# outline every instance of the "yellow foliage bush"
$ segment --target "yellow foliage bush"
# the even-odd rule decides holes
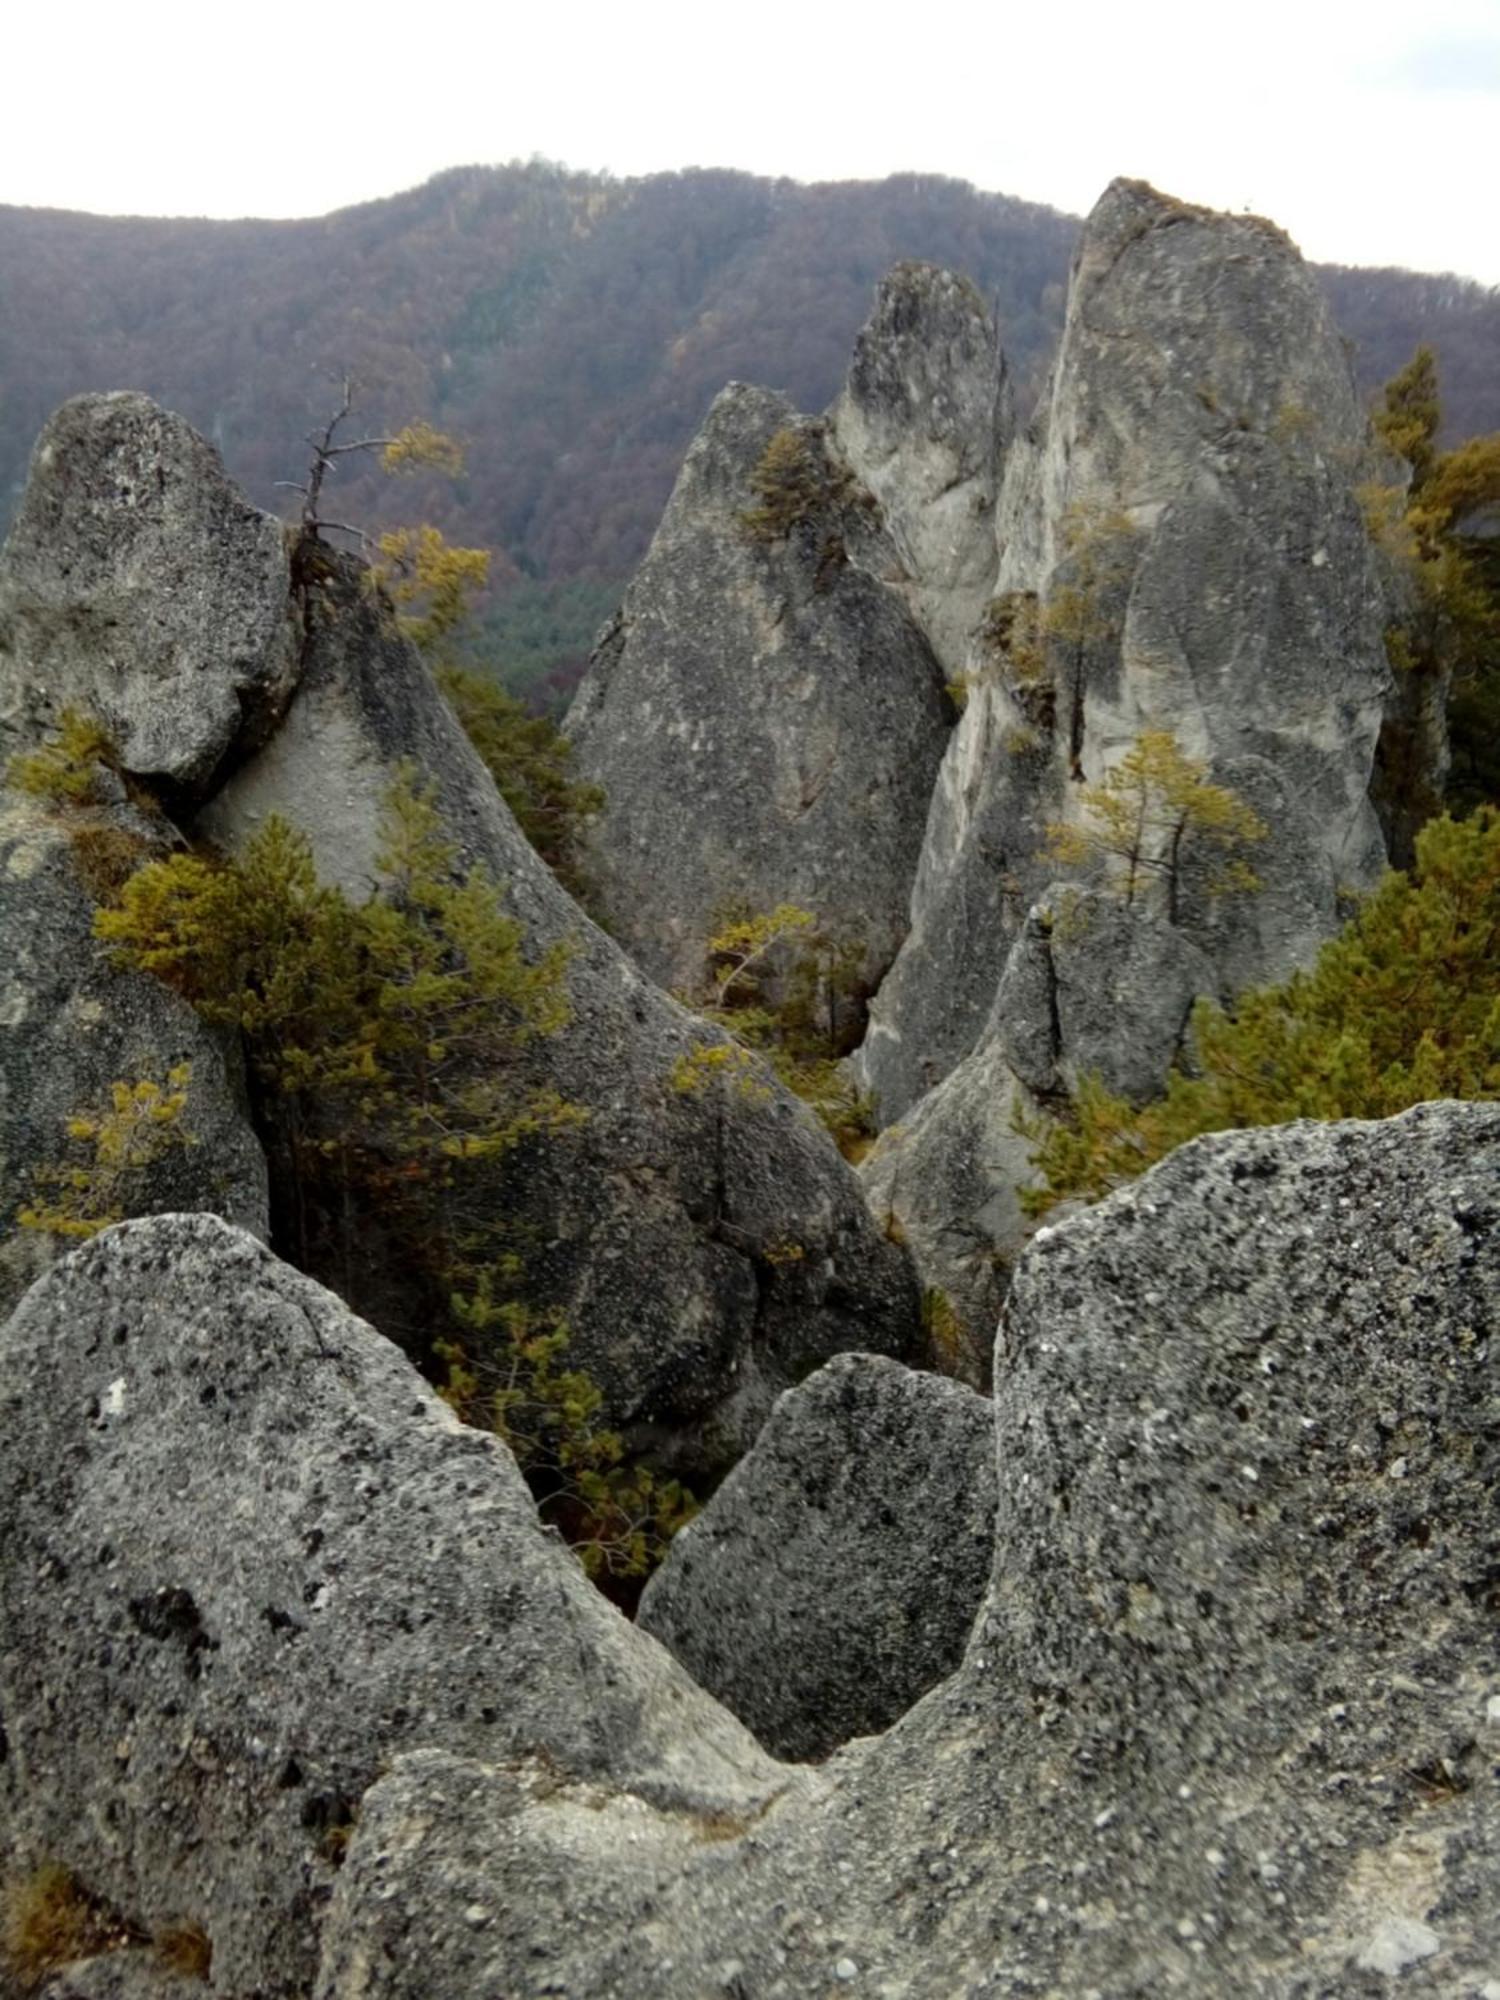
[[[1169,731],[1144,732],[1099,784],[1085,787],[1080,796],[1085,818],[1079,823],[1055,823],[1048,827],[1047,853],[1064,866],[1087,866],[1100,861],[1127,906],[1148,878],[1164,885],[1169,918],[1176,919],[1185,844],[1216,848],[1222,860],[1209,885],[1215,894],[1253,892],[1260,884],[1238,850],[1264,839],[1269,830],[1244,800],[1228,788],[1210,783],[1204,763],[1186,756]]]
[[[1184,1141],[1208,1132],[1278,1123],[1297,1118],[1384,1118],[1431,1098],[1500,1098],[1500,812],[1483,808],[1466,821],[1435,819],[1418,833],[1415,870],[1389,874],[1342,933],[1325,946],[1314,968],[1277,987],[1241,996],[1231,1014],[1204,1000],[1194,1010],[1191,1039],[1192,1071],[1173,1074],[1164,1097],[1140,1110],[1107,1092],[1097,1078],[1085,1080],[1066,1120],[1020,1119],[1045,1185],[1020,1199],[1036,1215],[1067,1198],[1095,1199],[1160,1159]]]
[[[198,1142],[183,1121],[191,1078],[191,1064],[182,1064],[169,1071],[165,1086],[149,1078],[111,1083],[103,1105],[71,1114],[64,1122],[65,1135],[73,1144],[76,1157],[68,1163],[38,1167],[33,1176],[34,1200],[19,1210],[18,1226],[65,1240],[83,1240],[139,1211],[132,1198],[139,1176],[173,1149],[191,1147]]]

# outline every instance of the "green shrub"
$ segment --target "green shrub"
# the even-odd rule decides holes
[[[437,670],[437,679],[457,717],[531,845],[575,898],[586,899],[588,886],[582,855],[588,824],[602,809],[606,799],[602,787],[576,779],[571,772],[572,747],[549,718],[534,714],[494,682],[468,670],[445,665]]]
[[[392,788],[378,865],[384,886],[361,904],[318,880],[306,838],[274,816],[233,862],[183,852],[141,868],[95,920],[122,965],[156,976],[189,1000],[206,1020],[240,1032],[280,1164],[295,1186],[286,1211],[307,1231],[314,1216],[358,1210],[363,1227],[395,1228],[449,1322],[434,1338],[444,1394],[467,1417],[495,1428],[513,1447],[545,1513],[576,1543],[591,1574],[643,1574],[691,1503],[676,1485],[623,1462],[621,1441],[597,1422],[602,1394],[584,1373],[558,1365],[569,1335],[560,1317],[538,1319],[512,1296],[522,1269],[499,1203],[492,1170],[526,1140],[559,1137],[586,1115],[550,1091],[522,1082],[516,1059],[533,1039],[556,1032],[568,1019],[565,946],[527,960],[521,926],[505,912],[499,886],[481,866],[463,876],[430,799],[407,771]],[[293,1249],[304,1269],[321,1261],[307,1235]]]
[[[1107,1092],[1097,1078],[1084,1080],[1068,1120],[1022,1120],[1045,1186],[1021,1199],[1037,1215],[1066,1198],[1096,1199],[1194,1136],[1219,1130],[1260,1126],[1301,1118],[1384,1118],[1431,1098],[1500,1098],[1500,812],[1483,808],[1468,820],[1434,819],[1417,836],[1416,865],[1410,876],[1391,872],[1342,933],[1324,947],[1314,968],[1278,987],[1244,995],[1229,1014],[1205,999],[1194,1010],[1191,1045],[1194,1073],[1174,1073],[1163,1098],[1138,1110]]]
[[[729,915],[706,946],[708,976],[705,991],[688,1002],[733,1038],[729,1045],[702,1044],[678,1059],[671,1080],[678,1090],[699,1089],[722,1077],[742,1096],[768,1095],[753,1058],[759,1058],[780,1081],[814,1109],[847,1159],[858,1160],[874,1140],[873,1105],[848,1079],[841,1062],[863,1024],[863,943],[820,926],[814,913],[789,903],[769,911]]]
[[[33,1200],[18,1211],[18,1226],[66,1241],[87,1239],[138,1211],[131,1200],[141,1175],[169,1152],[198,1143],[183,1121],[191,1078],[191,1064],[182,1064],[169,1071],[165,1087],[149,1077],[113,1082],[100,1105],[78,1109],[63,1122],[73,1155],[63,1163],[39,1167],[33,1174]]]

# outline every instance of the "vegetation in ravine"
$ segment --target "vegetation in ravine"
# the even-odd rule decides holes
[[[1172,1076],[1164,1097],[1139,1109],[1107,1092],[1097,1079],[1085,1080],[1066,1120],[1038,1117],[1023,1124],[1045,1185],[1021,1199],[1038,1215],[1065,1198],[1095,1199],[1202,1133],[1310,1118],[1384,1118],[1432,1098],[1500,1098],[1500,810],[1482,807],[1464,821],[1442,816],[1421,830],[1411,874],[1390,872],[1342,933],[1324,947],[1313,969],[1279,986],[1242,996],[1230,1012],[1202,1000],[1193,1014],[1189,1065]]]
[[[1366,513],[1377,539],[1409,580],[1411,614],[1388,635],[1388,648],[1395,671],[1442,676],[1449,680],[1448,725],[1452,756],[1446,800],[1458,812],[1500,799],[1500,430],[1448,450],[1439,448],[1442,419],[1436,358],[1425,346],[1386,386],[1374,416],[1377,434],[1409,471],[1405,488],[1378,485],[1364,490]]]
[[[693,1502],[679,1486],[626,1461],[622,1441],[601,1421],[602,1393],[583,1371],[566,1367],[567,1322],[518,1301],[521,1260],[496,1201],[492,1171],[523,1143],[560,1141],[586,1114],[525,1078],[524,1050],[566,1023],[566,947],[528,957],[520,925],[506,913],[500,886],[482,867],[462,872],[428,794],[407,769],[391,788],[378,867],[382,887],[360,903],[318,880],[306,838],[273,816],[234,860],[183,850],[141,863],[138,843],[102,888],[95,928],[122,967],[153,976],[186,998],[206,1021],[241,1038],[278,1195],[278,1244],[298,1265],[346,1282],[361,1254],[356,1227],[373,1219],[417,1250],[426,1299],[447,1329],[430,1342],[444,1392],[465,1419],[495,1428],[515,1451],[544,1513],[577,1547],[586,1570],[606,1577],[644,1574]],[[197,1143],[184,1120],[191,1069],[182,1064],[166,1076],[119,1079],[64,1120],[59,1159],[39,1168],[18,1222],[63,1240],[79,1239],[139,1211],[144,1173],[172,1149]],[[92,829],[117,780],[115,751],[99,723],[70,712],[53,742],[12,761],[8,777],[58,815],[74,844]]]
[[[761,1064],[816,1111],[846,1158],[857,1162],[873,1140],[872,1105],[850,1080],[842,1064],[863,1029],[863,941],[820,924],[814,913],[790,903],[765,911],[728,914],[705,947],[705,985],[687,1000],[702,1016],[724,1030],[730,1041],[694,1044],[676,1063],[671,1078],[676,1089],[688,1093],[719,1083],[746,1097],[769,1095]]]

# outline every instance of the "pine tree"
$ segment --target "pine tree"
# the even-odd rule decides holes
[[[1419,833],[1413,874],[1390,873],[1342,934],[1325,946],[1313,970],[1239,1000],[1231,1014],[1204,1000],[1194,1011],[1191,1040],[1193,1073],[1174,1073],[1164,1098],[1139,1110],[1110,1095],[1096,1079],[1085,1080],[1066,1121],[1023,1121],[1046,1185],[1027,1203],[1038,1214],[1067,1197],[1095,1199],[1200,1133],[1311,1118],[1384,1118],[1433,1097],[1500,1098],[1500,812],[1484,808],[1467,820],[1435,819]]]
[[[1265,838],[1268,829],[1246,802],[1230,789],[1209,782],[1206,764],[1187,757],[1169,731],[1144,732],[1100,783],[1085,787],[1080,795],[1084,814],[1082,823],[1056,823],[1048,828],[1048,853],[1064,865],[1085,866],[1099,862],[1127,906],[1150,878],[1163,884],[1169,919],[1176,920],[1185,848],[1211,846],[1222,860],[1210,883],[1215,893],[1250,892],[1260,885],[1237,850]]]

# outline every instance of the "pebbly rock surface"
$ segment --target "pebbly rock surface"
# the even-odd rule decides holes
[[[871,317],[858,336],[843,393],[832,410],[833,431],[854,474],[878,500],[885,528],[899,556],[913,612],[950,677],[964,669],[971,632],[992,590],[996,562],[995,508],[1013,417],[1009,380],[992,320],[976,287],[967,277],[922,263],[902,263],[882,281]]]
[[[1047,825],[1084,822],[1083,786],[1099,783],[1145,731],[1171,731],[1181,750],[1249,800],[1270,828],[1249,858],[1263,885],[1259,895],[1212,897],[1201,880],[1175,919],[1228,993],[1285,976],[1336,929],[1346,895],[1372,885],[1385,854],[1368,793],[1390,676],[1382,644],[1388,597],[1355,494],[1371,463],[1368,425],[1317,281],[1272,224],[1190,208],[1136,182],[1117,181],[1093,210],[1077,248],[1061,349],[1035,419],[1010,448],[998,510],[999,561],[992,602],[970,657],[968,701],[939,775],[913,894],[911,933],[874,1003],[861,1069],[889,1123],[975,1046],[1025,912],[1058,869],[1045,850]]]
[[[310,1987],[320,1920],[366,1791],[401,1752],[432,1746],[623,1787],[671,1812],[754,1811],[790,1781],[667,1657],[606,1604],[557,1540],[543,1531],[511,1456],[495,1437],[462,1428],[397,1351],[325,1290],[281,1264],[253,1238],[211,1217],[174,1215],[124,1224],[84,1247],[36,1285],[0,1334],[0,1516],[7,1530],[0,1546],[0,1845],[15,1876],[57,1863],[144,1936],[191,1920],[210,1940],[214,1992],[302,1997]]]
[[[280,727],[259,753],[241,765],[197,818],[196,831],[234,853],[274,811],[307,833],[320,875],[362,898],[376,879],[382,813],[397,773],[409,759],[434,790],[442,830],[466,866],[485,865],[505,884],[507,904],[538,951],[566,940],[569,1024],[529,1045],[524,1074],[588,1113],[581,1127],[507,1160],[491,1196],[524,1247],[526,1295],[541,1309],[565,1311],[571,1332],[569,1365],[584,1368],[606,1393],[605,1419],[694,1480],[713,1479],[749,1445],[777,1394],[837,1352],[858,1348],[907,1355],[919,1344],[917,1291],[905,1253],[879,1235],[853,1175],[811,1113],[767,1075],[682,1087],[682,1059],[723,1039],[652,986],[612,940],[588,921],[529,846],[422,663],[363,584],[358,566],[323,549],[305,550],[300,584],[306,616],[302,683]],[[323,1273],[377,1324],[397,1335],[410,1246],[366,1234],[359,1259]]]
[[[962,1668],[884,1736],[849,1747],[824,1768],[822,1788],[719,1823],[716,1838],[627,1794],[567,1783],[533,1797],[469,1759],[404,1758],[369,1795],[333,1897],[318,2000],[443,2000],[482,1991],[776,2000],[847,1989],[909,2000],[1005,2000],[1039,1994],[1254,1996],[1260,2000],[1482,1997],[1500,1965],[1500,1672],[1494,1647],[1500,1272],[1500,1106],[1433,1104],[1384,1124],[1300,1125],[1200,1139],[1106,1202],[1038,1238],[1018,1269],[996,1347],[998,1500],[993,1579]]]
[[[1021,1203],[1021,1191],[1037,1182],[1030,1163],[1031,1143],[1018,1128],[1017,1118],[1037,1115],[1036,1101],[1018,1079],[996,1034],[991,1034],[895,1125],[885,1128],[858,1169],[870,1208],[885,1233],[908,1249],[921,1279],[929,1319],[935,1311],[948,1323],[955,1347],[950,1366],[977,1389],[988,1390],[995,1328],[1013,1262],[1033,1228]]]
[[[41,2000],[192,2000],[213,1990],[204,1980],[165,1961],[155,1949],[140,1945],[128,1945],[64,1967],[37,1989]]]
[[[582,776],[605,787],[606,804],[591,828],[589,866],[606,922],[649,975],[664,986],[694,991],[704,978],[704,947],[730,909],[801,905],[862,950],[865,982],[872,987],[900,945],[933,780],[952,724],[942,668],[892,580],[903,574],[873,498],[859,487],[828,424],[798,416],[783,396],[736,384],[721,392],[688,454],[654,542],[597,649],[565,724]],[[774,442],[790,449],[777,521],[755,528],[757,470]]]
[[[1050,885],[1029,913],[1002,971],[991,1026],[1016,1077],[1038,1098],[1074,1091],[1085,1077],[1095,1076],[1113,1093],[1140,1104],[1155,1096],[1182,1046],[1194,1002],[1216,991],[1213,966],[1181,930],[1154,912],[1127,907],[1117,896],[1060,882]]]
[[[0,1314],[7,1314],[25,1289],[71,1242],[45,1229],[22,1227],[21,1211],[67,1210],[75,1220],[176,1209],[208,1209],[263,1236],[268,1228],[266,1163],[243,1106],[239,1077],[224,1039],[206,1027],[189,1006],[152,978],[118,972],[92,933],[98,870],[134,864],[164,850],[162,827],[120,798],[56,810],[19,791],[0,787],[0,1176]],[[149,1084],[171,1097],[171,1072],[186,1066],[186,1103],[171,1125],[129,1136],[118,1126],[100,1145],[68,1134],[70,1119],[108,1120],[114,1110],[112,1086]],[[55,1176],[85,1174],[87,1186],[70,1188]],[[121,1143],[136,1163],[116,1161]]]
[[[959,1663],[987,1581],[993,1546],[995,1475],[992,1407],[963,1384],[866,1354],[840,1356],[781,1398],[755,1444],[692,1522],[677,1535],[642,1597],[636,1623],[666,1645],[697,1681],[742,1720],[768,1750],[789,1761],[821,1759],[850,1739],[883,1731]]]
[[[1114,894],[1056,881],[1031,907],[1006,960],[989,1022],[974,1050],[879,1138],[859,1169],[873,1212],[909,1248],[928,1293],[937,1292],[953,1315],[962,1372],[979,1386],[987,1387],[994,1330],[1011,1268],[1032,1230],[1020,1194],[1035,1184],[1029,1132],[1060,1108],[1088,1077],[1136,1104],[1154,1098],[1183,1047],[1195,1001],[1218,991],[1212,963],[1183,931],[1152,910],[1128,907]]]
[[[125,769],[190,796],[202,795],[225,760],[263,737],[285,707],[298,673],[298,631],[291,594],[285,531],[279,522],[251,507],[227,478],[217,452],[182,420],[138,393],[80,395],[60,408],[38,438],[21,507],[0,557],[0,736],[31,737],[68,705],[93,715],[110,730]]]

